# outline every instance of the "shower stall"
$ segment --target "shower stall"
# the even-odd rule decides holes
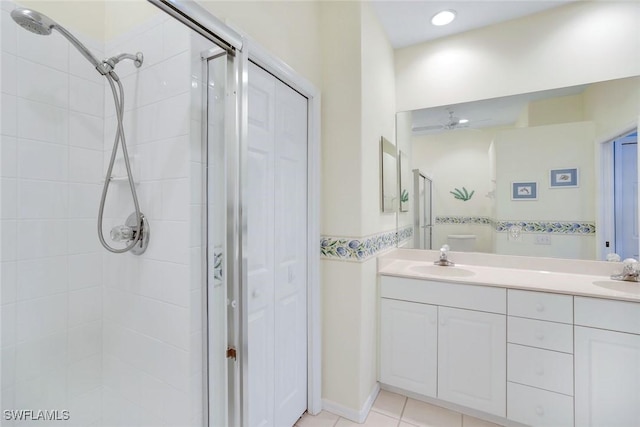
[[[229,141],[234,140],[236,99],[233,95],[237,68],[229,45],[199,34],[146,1],[133,9],[125,2],[52,2],[45,11],[28,9],[30,5],[1,1],[2,67],[0,140],[1,332],[1,425],[130,426],[234,426],[234,413],[229,413],[227,344],[234,339],[227,336],[227,286],[234,273],[226,268],[228,243],[227,198],[235,182],[228,179]],[[72,13],[77,6],[83,13]]]

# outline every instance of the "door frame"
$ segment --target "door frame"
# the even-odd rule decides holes
[[[312,414],[317,414],[322,410],[321,387],[322,383],[321,366],[320,247],[319,243],[320,229],[320,163],[321,153],[320,149],[321,97],[320,92],[316,87],[287,64],[239,30],[233,29],[243,35],[243,48],[240,52],[241,82],[239,86],[241,95],[240,130],[240,200],[242,256],[240,295],[248,295],[246,247],[247,218],[246,214],[248,135],[248,63],[252,61],[308,99],[307,194],[307,355],[307,411]],[[241,298],[241,350],[240,354],[242,390],[247,390],[248,384],[246,373],[248,369],[248,362],[246,357],[248,346],[248,325],[246,321],[248,310],[248,298]],[[242,413],[248,415],[248,393],[242,393]],[[248,421],[243,416],[243,426]]]
[[[615,224],[615,199],[614,176],[614,141],[619,138],[634,131],[640,130],[640,118],[637,122],[629,122],[627,125],[619,127],[624,130],[614,132],[598,137],[596,141],[596,165],[599,165],[599,169],[600,173],[596,175],[597,180],[596,187],[598,196],[596,198],[596,260],[605,260],[606,255],[616,247]],[[610,241],[610,248],[605,247],[607,241]],[[640,177],[640,166],[639,168],[639,179]]]

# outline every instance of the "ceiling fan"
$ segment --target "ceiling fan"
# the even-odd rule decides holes
[[[429,131],[440,130],[452,130],[462,128],[467,128],[469,125],[469,119],[462,119],[458,117],[454,116],[454,112],[452,110],[448,110],[449,116],[448,120],[444,123],[434,125],[416,126],[411,129],[415,132]]]

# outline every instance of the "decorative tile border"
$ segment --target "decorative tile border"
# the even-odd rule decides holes
[[[529,233],[543,233],[566,234],[588,235],[595,234],[596,230],[596,226],[594,222],[550,221],[495,221],[495,230],[498,232],[508,232],[510,227],[514,226],[518,226],[522,227],[522,232]]]
[[[469,224],[486,225],[490,225],[493,223],[492,219],[488,217],[464,216],[436,216],[435,221],[436,224]]]
[[[519,220],[497,220],[487,217],[461,216],[437,216],[435,220],[435,224],[460,224],[489,225],[497,232],[508,232],[510,227],[516,225],[521,227],[523,233],[545,233],[564,234],[587,235],[595,234],[596,226],[594,222],[574,221],[541,221]]]
[[[322,236],[320,241],[321,251],[321,258],[328,259],[352,261],[362,262],[389,248],[397,246],[398,241],[402,241],[411,237],[413,233],[413,227],[405,227],[398,232],[392,231],[382,233],[360,239],[356,239],[345,237],[340,237]]]

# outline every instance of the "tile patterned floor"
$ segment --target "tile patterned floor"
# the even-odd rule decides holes
[[[315,416],[306,414],[296,423],[296,427],[353,427],[357,426],[370,427],[499,427],[498,425],[443,408],[383,390],[381,390],[364,424],[358,424],[325,411]]]

